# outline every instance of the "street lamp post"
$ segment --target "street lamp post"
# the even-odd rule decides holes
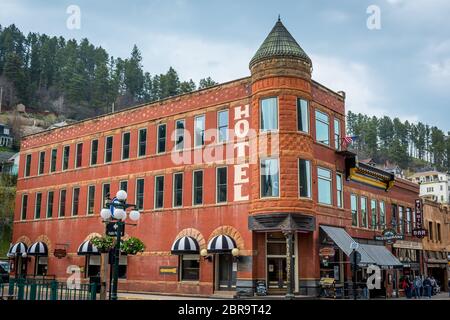
[[[138,221],[140,217],[140,212],[135,209],[135,205],[126,203],[127,195],[126,191],[120,189],[117,193],[115,199],[106,202],[107,208],[102,209],[100,214],[103,220],[108,223],[112,222],[114,225],[116,240],[114,251],[113,276],[111,287],[111,300],[117,300],[117,299],[119,268],[120,252],[120,248],[122,233],[124,231],[125,221],[127,217],[127,212],[125,211],[129,208],[134,208],[129,213],[129,218],[133,221]]]

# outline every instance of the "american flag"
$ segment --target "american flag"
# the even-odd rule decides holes
[[[357,136],[346,136],[343,140],[342,144],[343,148],[347,148],[351,143],[357,139]]]

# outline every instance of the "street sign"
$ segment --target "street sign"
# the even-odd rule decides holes
[[[349,258],[352,265],[353,266],[357,266],[361,261],[361,255],[356,249],[350,254]]]
[[[106,235],[115,237],[116,235],[117,237],[117,232],[119,228],[119,225],[115,222],[108,222],[106,225]],[[124,236],[124,233],[125,225],[122,225],[121,232],[121,236]]]
[[[352,241],[350,245],[350,249],[353,250],[357,250],[359,247],[359,243],[355,241]]]

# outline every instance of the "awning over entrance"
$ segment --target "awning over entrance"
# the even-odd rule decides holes
[[[371,261],[365,262],[362,255],[361,263],[375,264],[381,267],[385,267],[402,268],[403,264],[388,250],[384,246],[364,244],[360,244],[360,246],[367,254],[370,258]]]
[[[9,249],[8,254],[9,257],[20,256],[27,253],[27,246],[26,244],[22,242],[19,242],[15,244]]]
[[[35,242],[28,250],[28,254],[34,256],[48,256],[48,249],[47,245],[43,242]]]
[[[320,226],[320,227],[336,244],[348,257],[352,252],[351,245],[352,242],[357,242],[344,230],[346,229],[336,227],[324,226]]]
[[[231,250],[237,247],[234,239],[227,235],[218,235],[213,238],[208,244],[208,245],[207,249],[208,253],[224,253],[231,252]]]
[[[197,240],[192,237],[188,236],[183,236],[183,237],[176,239],[172,246],[171,251],[171,253],[176,255],[191,254],[198,254],[200,249],[200,247],[197,241]]]
[[[79,247],[77,253],[79,255],[99,255],[100,253],[96,246],[93,245],[90,241],[91,240],[85,240]]]
[[[363,244],[359,244],[357,251],[361,254],[361,260],[360,265],[364,266],[367,265],[373,264],[377,265],[381,267],[403,267],[402,263],[388,250],[383,246]],[[350,236],[343,228],[327,226],[319,226],[336,244],[348,257],[352,253],[351,244],[353,242],[358,242]]]

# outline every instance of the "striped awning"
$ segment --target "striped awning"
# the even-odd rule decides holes
[[[200,250],[199,244],[198,244],[197,240],[192,237],[188,236],[183,236],[183,237],[176,239],[172,246],[171,251],[171,253],[176,255],[189,254],[198,254]]]
[[[79,247],[77,253],[79,255],[99,255],[100,253],[96,246],[93,245],[90,240],[85,240]]]
[[[27,253],[27,246],[26,244],[22,242],[19,242],[10,247],[10,248],[8,252],[8,256],[20,256],[25,253]]]
[[[45,242],[35,242],[28,250],[28,255],[37,256],[48,256],[48,248]]]
[[[208,253],[224,253],[229,252],[233,249],[237,247],[234,239],[227,235],[219,235],[215,237],[208,243],[207,251],[208,249]]]

